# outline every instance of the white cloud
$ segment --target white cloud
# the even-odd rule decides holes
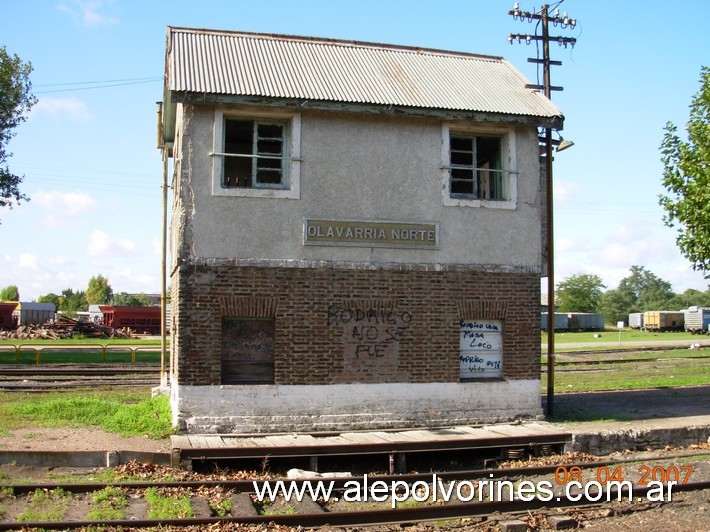
[[[19,263],[19,267],[22,269],[36,269],[37,265],[37,256],[32,254],[26,253],[20,254]]]
[[[105,232],[98,230],[94,230],[90,235],[86,250],[88,255],[93,256],[104,256],[108,255],[117,256],[136,253],[137,248],[134,242],[125,238],[115,238],[111,237]]]
[[[119,22],[117,18],[102,12],[113,2],[100,0],[71,0],[67,2],[61,2],[58,6],[58,10],[68,13],[82,25],[88,28],[93,28],[115,24]]]
[[[33,194],[33,205],[41,208],[45,210],[46,214],[43,218],[39,219],[39,223],[46,228],[54,229],[66,225],[68,216],[77,216],[94,211],[98,206],[98,202],[85,192],[72,192],[50,191],[39,190]]]
[[[74,215],[95,210],[98,204],[87,192],[72,192],[50,191],[39,190],[33,194],[32,199],[33,203],[51,211],[59,212],[63,215]]]
[[[72,96],[67,98],[60,98],[44,97],[40,98],[33,108],[33,113],[45,114],[54,119],[58,119],[65,117],[73,121],[86,121],[91,120],[92,116],[88,109],[87,105],[82,101],[77,98]]]

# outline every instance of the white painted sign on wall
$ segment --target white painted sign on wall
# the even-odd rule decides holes
[[[460,378],[464,380],[478,378],[502,378],[502,368],[502,320],[471,320],[460,321]]]

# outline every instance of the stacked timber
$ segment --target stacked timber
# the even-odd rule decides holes
[[[13,331],[3,331],[0,337],[9,339],[28,340],[43,339],[58,340],[64,338],[69,338],[76,335],[80,335],[89,338],[130,338],[132,335],[130,328],[124,329],[116,329],[89,322],[80,321],[64,316],[60,316],[55,320],[51,320],[39,325],[24,325],[19,327]]]

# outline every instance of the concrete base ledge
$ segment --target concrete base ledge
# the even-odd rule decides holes
[[[583,452],[596,455],[605,455],[626,450],[634,450],[661,449],[667,446],[685,446],[693,444],[707,443],[710,439],[710,424],[681,427],[655,427],[606,429],[601,425],[598,430],[586,428],[581,432],[573,432],[572,440],[565,446],[565,452]]]
[[[113,467],[127,463],[134,460],[141,463],[145,463],[170,466],[170,453],[123,451],[88,451],[66,452],[42,451],[0,451],[0,464],[9,464],[40,467]]]

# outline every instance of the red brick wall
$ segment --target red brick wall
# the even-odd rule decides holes
[[[217,266],[179,266],[172,277],[173,359],[178,365],[172,369],[180,384],[193,385],[221,384],[221,316],[274,317],[276,326],[275,361],[275,384],[314,384],[408,382],[459,382],[459,319],[503,319],[503,377],[510,379],[534,379],[540,376],[539,302],[540,284],[538,275],[455,271],[385,270],[362,270]]]

